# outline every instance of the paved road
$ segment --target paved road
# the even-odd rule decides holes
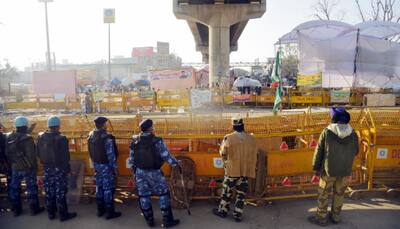
[[[216,217],[211,214],[212,204],[205,202],[194,202],[192,210],[192,215],[188,217],[185,210],[175,210],[176,217],[181,219],[182,223],[178,228],[209,229],[234,229],[289,228],[320,228],[307,222],[306,217],[315,211],[315,199],[297,200],[276,202],[272,205],[260,207],[247,206],[245,210],[245,220],[241,223],[234,222],[232,218],[222,219]],[[71,209],[77,211],[79,215],[76,219],[63,223],[56,221],[50,222],[47,218],[47,214],[42,214],[36,217],[32,217],[26,214],[18,218],[14,218],[11,213],[0,213],[0,229],[69,229],[73,228],[80,229],[98,229],[147,228],[142,218],[139,214],[138,206],[136,202],[126,204],[116,206],[125,214],[120,218],[109,222],[104,219],[100,219],[95,216],[95,208],[94,204],[84,204],[77,206],[71,206]],[[376,229],[381,229],[400,228],[400,199],[394,199],[390,200],[384,199],[367,199],[355,201],[347,200],[343,212],[343,223],[339,225],[332,225],[327,228]],[[160,214],[154,202],[155,215],[158,227],[160,227]]]

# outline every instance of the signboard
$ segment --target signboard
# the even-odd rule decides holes
[[[142,98],[150,98],[154,97],[155,94],[154,91],[140,91],[139,97]]]
[[[297,78],[297,86],[320,86],[322,83],[322,74],[320,73],[315,73],[317,74],[307,75],[303,75],[299,74]]]
[[[215,168],[222,169],[224,166],[222,158],[218,158],[220,157],[217,158],[213,158],[213,164]]]
[[[207,90],[193,89],[191,91],[190,97],[191,95],[191,107],[195,109],[198,108],[202,108],[200,107],[206,106],[211,103],[212,95],[211,91]]]
[[[343,103],[348,104],[350,101],[350,91],[342,90],[339,90],[335,91],[331,91],[331,103]]]
[[[154,48],[152,47],[136,47],[132,49],[132,57],[150,57],[154,56],[155,52],[154,54]]]
[[[377,152],[377,159],[387,159],[388,153],[388,149],[386,148],[379,148]]]
[[[160,89],[161,90],[176,90],[189,89],[197,84],[194,76],[195,72],[193,68],[182,68],[180,69],[167,70],[151,71],[149,73],[149,79],[151,83],[151,88],[155,88],[156,90]]]
[[[104,9],[103,13],[104,17],[104,23],[115,23],[115,9],[111,8],[107,8],[109,9]]]
[[[243,95],[234,95],[233,98],[233,102],[251,102],[252,96],[253,95],[247,94]]]
[[[76,71],[76,76],[77,84],[79,85],[94,84],[97,77],[97,73],[96,69],[79,69],[77,70]]]
[[[322,96],[292,96],[290,97],[290,101],[291,103],[300,104],[320,104],[324,101],[323,100]]]
[[[76,71],[70,70],[68,71],[62,71],[40,72],[33,72],[33,90],[34,94],[48,94],[52,95],[57,94],[62,94],[72,96],[76,94]]]

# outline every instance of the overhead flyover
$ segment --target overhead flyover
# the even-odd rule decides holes
[[[189,27],[193,34],[196,45],[196,50],[202,53],[204,63],[209,63],[210,69],[210,77],[209,82],[212,83],[220,82],[227,74],[229,70],[229,58],[230,52],[238,50],[238,41],[245,27],[250,19],[262,17],[266,10],[266,0],[173,0],[174,15],[179,19],[187,20]]]

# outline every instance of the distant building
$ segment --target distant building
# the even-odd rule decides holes
[[[121,80],[127,78],[132,78],[138,75],[147,75],[148,71],[153,70],[160,70],[181,68],[182,64],[182,59],[169,52],[169,43],[163,42],[157,42],[157,47],[134,47],[131,53],[131,57],[115,56],[111,60],[111,70],[112,78],[117,78]],[[108,68],[107,61],[104,60],[93,63],[83,64],[72,64],[67,60],[63,60],[61,64],[57,64],[53,65],[53,70],[77,70],[77,80],[78,84],[94,84],[92,83],[102,84],[108,80]],[[26,72],[40,71],[44,71],[46,67],[45,63],[35,63],[25,69]]]

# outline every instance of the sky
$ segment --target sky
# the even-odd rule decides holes
[[[181,57],[184,62],[202,62],[201,54],[195,51],[195,42],[186,21],[175,19],[172,8],[172,0],[56,0],[48,4],[50,39],[51,52],[55,52],[57,62],[67,59],[73,63],[88,63],[108,58],[108,30],[107,25],[103,23],[103,8],[115,8],[116,14],[116,23],[111,25],[111,43],[112,56],[121,55],[128,57],[133,47],[150,46],[156,46],[157,41],[170,42],[170,51]],[[46,42],[44,4],[36,0],[0,0],[0,63],[8,62],[21,70],[33,62],[45,62]],[[253,61],[258,58],[261,62],[274,55],[274,44],[278,38],[291,30],[299,24],[314,19],[312,7],[316,0],[267,0],[267,10],[262,18],[250,20],[239,41],[239,51],[231,53],[231,61]],[[361,21],[353,0],[339,0],[340,4],[336,15],[342,17],[344,21],[354,24]],[[362,6],[367,6],[370,0],[361,0]]]

